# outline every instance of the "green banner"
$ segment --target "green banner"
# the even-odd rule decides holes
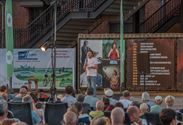
[[[6,23],[5,31],[6,45],[6,51],[7,49],[6,56],[7,72],[8,81],[9,80],[10,80],[12,76],[13,72],[13,28],[12,13],[12,0],[6,0],[6,7],[5,5],[6,11],[5,9],[6,15],[5,21]]]
[[[125,69],[124,71],[125,66],[124,61],[125,63],[125,48],[124,33],[124,26],[123,22],[124,18],[123,13],[123,0],[121,0],[120,11],[120,53],[121,57],[120,60],[121,58],[120,65],[120,69],[121,73],[120,78],[121,81],[120,81],[122,85],[121,84],[122,88],[124,86],[125,76],[124,78],[125,74],[124,73]]]

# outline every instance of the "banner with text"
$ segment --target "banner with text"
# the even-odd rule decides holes
[[[35,81],[38,81],[38,88],[43,89],[49,89],[52,83],[52,67],[53,63],[52,56],[52,51],[53,50],[49,49],[45,52],[43,52],[39,49],[14,49],[14,72],[12,81],[13,85],[13,88],[19,88],[20,86],[28,84],[28,79],[30,84],[30,81],[33,89],[35,86]],[[74,86],[75,80],[75,49],[57,49],[56,52],[56,88],[61,89],[68,85],[70,85]],[[1,70],[0,75],[0,82],[3,83],[7,83],[6,78],[7,80],[5,65],[6,63],[4,58],[6,58],[5,55],[5,49],[0,49],[0,57],[1,55],[0,66]]]
[[[127,84],[127,88],[130,89],[144,89],[144,87],[149,90],[174,90],[175,88],[175,60],[175,46],[176,40],[172,39],[168,39],[164,38],[166,39],[133,39],[127,40],[127,47],[126,68]]]

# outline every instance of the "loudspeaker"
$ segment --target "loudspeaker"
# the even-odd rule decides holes
[[[137,57],[137,65],[138,73],[143,74],[149,74],[150,72],[150,62],[149,53],[139,53]]]

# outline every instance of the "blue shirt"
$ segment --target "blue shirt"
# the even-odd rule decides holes
[[[88,96],[85,96],[84,101],[84,103],[86,103],[90,105],[90,107],[95,108],[96,107],[96,103],[99,99],[96,97],[90,95],[86,95]]]
[[[77,102],[76,98],[70,95],[65,95],[63,99],[62,98],[62,102],[67,103],[69,107],[73,104]]]
[[[31,112],[32,116],[33,124],[36,124],[41,122],[41,118],[37,115],[35,111],[33,111]]]

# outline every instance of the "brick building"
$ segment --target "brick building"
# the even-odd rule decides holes
[[[124,9],[128,8],[129,13],[134,13],[132,14],[128,14],[128,19],[124,20],[125,28],[124,28],[126,33],[143,32],[179,32],[181,31],[180,27],[180,18],[175,22],[173,22],[174,24],[169,25],[165,28],[164,28],[159,31],[151,31],[143,30],[149,28],[148,25],[147,25],[141,27],[141,24],[148,19],[153,15],[157,15],[157,14],[159,10],[159,15],[164,14],[163,10],[162,9],[166,10],[165,15],[169,10],[164,9],[167,6],[176,5],[175,2],[176,1],[172,2],[174,0],[146,0],[146,2],[144,2],[142,6],[138,7],[141,3],[139,3],[143,0],[134,0],[138,2],[137,3],[129,2],[124,0]],[[74,41],[77,40],[76,37],[78,33],[119,33],[120,26],[120,22],[119,7],[120,0],[113,0],[113,3],[106,8],[104,13],[100,14],[97,15],[97,18],[90,19],[91,23],[85,30],[78,30],[75,34],[75,38],[73,35],[73,39],[70,40]],[[44,13],[44,11],[50,6],[49,0],[26,0],[28,1],[22,0],[13,0],[13,20],[14,28],[25,28],[34,21],[35,23],[34,19],[40,17],[40,14]],[[0,10],[0,27],[2,30],[2,5],[1,3]],[[21,43],[25,44],[20,46],[15,44],[15,48],[16,47],[36,47],[31,45],[30,46],[26,46],[24,41]],[[16,33],[14,34],[19,34],[19,36],[30,34],[30,30],[28,34],[26,30],[26,34],[25,32],[21,33]],[[63,6],[64,8],[63,2],[65,0],[59,0],[60,4],[57,5],[62,7]],[[28,39],[24,36],[23,38],[18,37],[19,39],[17,40],[22,41],[22,39]],[[62,38],[62,36],[60,36],[61,40],[70,41],[69,39]],[[109,14],[112,9],[116,12]],[[87,0],[83,0],[89,3],[91,1]],[[69,3],[69,5],[74,4],[76,3]],[[118,11],[114,10],[114,6]],[[118,4],[112,5],[116,2]],[[48,38],[43,39],[47,41]],[[71,2],[73,1],[74,2],[76,0],[71,0]],[[110,10],[111,5],[113,8]],[[72,25],[70,28],[72,31]],[[131,8],[127,6],[132,6]],[[82,9],[81,7],[81,13],[82,11],[83,7]],[[125,10],[124,14],[127,11]],[[29,42],[31,41],[27,42],[26,43],[31,43]],[[66,8],[70,6],[66,6]],[[58,7],[58,11],[59,11],[59,7]],[[37,26],[34,27],[38,27],[38,23]],[[63,33],[62,30],[61,33]],[[64,34],[66,34],[65,31]],[[102,9],[102,4],[101,7]],[[45,20],[48,18],[44,19]],[[88,21],[84,22],[85,23]],[[62,26],[63,27],[66,25]]]

